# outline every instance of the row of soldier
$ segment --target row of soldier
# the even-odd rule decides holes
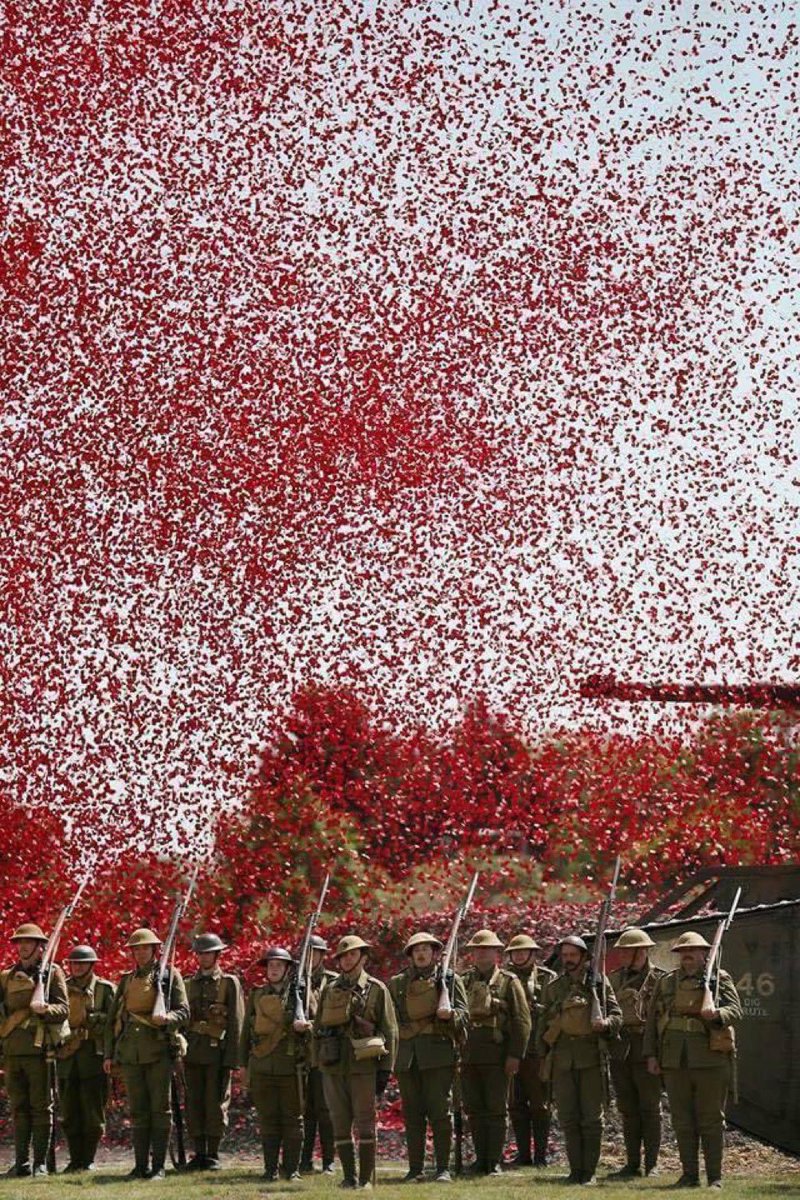
[[[474,1149],[473,1174],[499,1174],[509,1116],[516,1139],[515,1167],[547,1163],[551,1100],[558,1112],[572,1184],[595,1184],[603,1131],[605,1064],[609,1063],[624,1132],[626,1164],[615,1176],[629,1178],[656,1172],[660,1146],[662,1085],[666,1087],[682,1166],[678,1187],[698,1186],[701,1149],[709,1186],[721,1187],[724,1111],[733,1051],[732,1027],[742,1014],[731,976],[717,970],[715,1011],[701,1014],[704,963],[711,947],[698,933],[685,933],[673,946],[678,966],[667,974],[649,962],[650,937],[640,929],[626,929],[616,943],[620,967],[602,980],[603,1014],[592,1019],[588,948],[579,936],[567,936],[558,945],[559,974],[538,963],[535,939],[520,933],[504,946],[491,930],[478,930],[466,945],[471,965],[444,980],[451,1001],[444,1013],[436,996],[443,942],[428,932],[415,933],[404,947],[409,966],[386,984],[366,971],[370,945],[356,934],[342,938],[332,956],[336,971],[325,968],[327,945],[317,934],[312,940],[311,993],[306,1020],[298,1020],[292,997],[295,962],[286,949],[272,946],[261,959],[266,979],[244,999],[239,978],[221,969],[224,942],[209,932],[194,939],[198,970],[185,981],[174,967],[167,972],[165,1014],[153,1014],[160,938],[150,929],[137,929],[127,941],[134,963],[116,987],[96,974],[97,956],[89,946],[76,946],[67,957],[68,979],[57,966],[49,972],[45,997],[33,998],[46,937],[37,925],[23,925],[14,934],[18,960],[0,975],[1,1039],[15,1141],[14,1176],[44,1174],[54,1112],[48,1082],[48,1057],[56,1056],[62,1126],[69,1150],[68,1172],[91,1170],[103,1130],[109,1075],[121,1073],[128,1099],[135,1161],[130,1178],[159,1179],[164,1175],[171,1121],[170,1088],[176,1060],[183,1060],[187,1126],[195,1151],[188,1170],[219,1169],[219,1146],[227,1125],[232,1072],[243,1066],[261,1130],[266,1179],[293,1178],[310,1169],[318,1130],[324,1171],[331,1173],[338,1154],[345,1188],[371,1188],[375,1176],[376,1104],[395,1071],[405,1119],[409,1182],[423,1180],[428,1125],[432,1134],[435,1180],[446,1184],[451,1178],[454,1084],[468,1118]]]

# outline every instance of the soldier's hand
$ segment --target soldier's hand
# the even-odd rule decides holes
[[[168,1025],[168,1019],[166,1015],[159,1014],[151,1016],[151,1020],[154,1025],[161,1027]]]
[[[602,1033],[606,1031],[608,1027],[608,1022],[606,1019],[601,1018],[591,1021],[591,1027],[594,1033]]]
[[[657,1058],[653,1056],[649,1056],[647,1059],[647,1069],[650,1074],[657,1075],[661,1075],[661,1070]]]
[[[311,1022],[307,1020],[304,1021],[298,1020],[293,1021],[293,1028],[295,1032],[302,1033],[310,1031],[313,1027]]]
[[[113,1061],[110,1057],[103,1060],[103,1070],[106,1075],[111,1075],[113,1070]]]
[[[31,1002],[30,1007],[32,1011],[38,1014],[43,1014],[45,1011],[46,1013],[47,1005],[45,1001],[32,1003]]]
[[[507,1077],[512,1077],[518,1074],[520,1066],[520,1061],[518,1058],[508,1057],[505,1061],[505,1073]]]

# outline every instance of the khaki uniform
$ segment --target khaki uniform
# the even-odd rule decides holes
[[[743,1016],[740,1000],[731,976],[725,971],[719,971],[718,992],[719,1021],[706,1022],[699,1016],[704,989],[702,975],[686,975],[680,968],[660,978],[656,986],[648,1009],[642,1051],[646,1057],[657,1057],[663,1073],[684,1176],[694,1181],[699,1178],[699,1150],[701,1145],[709,1183],[721,1179],[725,1106],[730,1079],[733,1050],[733,1026]],[[712,995],[718,985],[712,979]]]
[[[355,1149],[353,1139],[354,1126],[359,1140],[359,1178],[361,1183],[369,1182],[374,1172],[376,1141],[376,1084],[378,1072],[391,1072],[397,1055],[398,1029],[393,1003],[386,985],[362,969],[355,980],[341,973],[324,990],[314,1022],[314,1055],[323,1075],[324,1096],[332,1119],[335,1142],[346,1181],[355,1180]],[[356,1059],[353,1041],[364,1036],[356,1021],[358,1017],[373,1024],[376,1035],[384,1038],[384,1053],[378,1057]]]
[[[177,970],[170,970],[168,984],[167,1025],[160,1027],[152,1024],[151,1017],[156,995],[157,963],[124,974],[115,992],[112,1016],[106,1031],[106,1056],[120,1066],[129,1102],[133,1143],[137,1167],[146,1170],[151,1147],[154,1171],[163,1170],[171,1125],[170,1089],[174,1062],[181,1054],[181,1031],[189,1019],[190,1010],[182,977]]]
[[[610,1023],[607,1032],[598,1035],[591,1030],[590,1019],[592,991],[585,981],[585,969],[578,979],[562,974],[546,986],[542,998],[542,1010],[536,1030],[540,1056],[546,1057],[545,1071],[551,1080],[552,1091],[564,1137],[571,1175],[587,1180],[594,1176],[599,1161],[603,1127],[603,1109],[606,1096],[605,1078],[608,1041],[619,1033],[622,1023],[621,1010],[607,977],[598,983],[606,998],[606,1017]]]
[[[285,979],[278,985],[268,983],[253,990],[248,997],[241,1039],[241,1057],[247,1064],[248,1082],[253,1102],[256,1108],[261,1132],[266,1174],[271,1177],[275,1175],[282,1146],[285,1173],[291,1177],[298,1169],[303,1136],[303,1114],[299,1073],[306,1070],[308,1035],[295,1033],[292,1027],[294,1012],[294,991],[290,980]]]
[[[185,982],[191,1017],[186,1031],[187,1049],[184,1064],[187,1130],[201,1156],[216,1160],[220,1141],[228,1125],[228,1112],[231,1090],[231,1072],[240,1065],[240,1046],[244,1007],[241,984],[236,976],[223,973],[218,965],[208,972],[198,971]]]
[[[307,1075],[304,1120],[304,1133],[301,1160],[301,1170],[312,1171],[313,1154],[318,1130],[323,1170],[331,1168],[335,1157],[333,1128],[329,1111],[325,1101],[322,1072],[316,1065],[310,1064]],[[321,967],[311,977],[311,999],[309,1007],[309,1019],[313,1020],[318,1008],[323,990],[336,976],[335,972]]]
[[[58,966],[51,967],[47,992],[47,1006],[44,1014],[34,1014],[30,1008],[37,970],[27,970],[19,963],[0,973],[0,1003],[2,1007],[0,1034],[4,1059],[5,1083],[14,1127],[16,1167],[28,1168],[30,1148],[32,1142],[34,1167],[45,1164],[52,1131],[52,1104],[47,1054],[55,1049],[68,1035],[67,1017],[69,1009],[65,976]]]
[[[504,1071],[507,1058],[524,1059],[531,1032],[531,1015],[523,986],[517,976],[499,966],[484,974],[472,966],[462,977],[467,998],[470,1026],[463,1052],[461,1073],[463,1104],[469,1119],[475,1153],[475,1170],[480,1173],[489,1173],[500,1165],[505,1137],[509,1080]]]
[[[427,1122],[431,1126],[437,1175],[449,1169],[453,1133],[452,1090],[457,1061],[457,1045],[465,1040],[468,1023],[467,1001],[463,983],[457,975],[451,975],[449,983],[453,1021],[441,1021],[436,1018],[439,991],[438,970],[434,965],[422,973],[412,966],[391,979],[388,985],[399,1023],[399,1043],[395,1067],[402,1101],[410,1172],[416,1175],[423,1173]]]
[[[550,1113],[546,1086],[541,1077],[541,1063],[535,1036],[531,1036],[518,1074],[513,1081],[510,1095],[509,1112],[517,1146],[519,1162],[523,1165],[532,1162],[542,1165],[545,1161],[550,1128]],[[525,991],[531,1017],[532,1031],[536,1029],[544,987],[556,977],[556,972],[537,964],[520,968],[510,963],[507,969],[518,977]],[[533,1141],[534,1154],[531,1158],[531,1141]]]
[[[69,978],[67,983],[70,1035],[57,1052],[57,1065],[61,1123],[69,1147],[70,1164],[84,1169],[93,1163],[96,1150],[105,1127],[105,1112],[108,1096],[108,1079],[103,1070],[106,1029],[113,1003],[114,987],[109,981],[100,978],[92,971],[81,979]]]
[[[643,1047],[646,1012],[655,987],[664,972],[648,963],[641,970],[617,969],[609,978],[620,1006],[623,1019],[622,1040],[627,1052],[624,1058],[612,1058],[610,1065],[615,1096],[622,1121],[626,1153],[626,1165],[636,1171],[641,1167],[642,1144],[644,1148],[644,1171],[648,1174],[657,1163],[661,1139],[661,1079],[648,1071]]]

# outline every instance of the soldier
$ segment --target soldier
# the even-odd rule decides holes
[[[699,1150],[702,1145],[708,1186],[721,1188],[723,1145],[724,1115],[734,1050],[733,1025],[743,1016],[740,1000],[731,976],[721,968],[710,982],[715,1006],[709,1019],[701,1015],[705,990],[703,976],[706,959],[711,946],[699,933],[691,931],[681,935],[670,949],[679,956],[679,967],[657,981],[647,1015],[643,1050],[651,1073],[663,1073],[683,1171],[676,1187],[699,1187]]]
[[[108,1096],[108,1079],[103,1070],[103,1063],[106,1029],[113,1003],[114,987],[110,982],[97,976],[94,970],[98,955],[90,945],[77,945],[70,952],[67,959],[70,976],[67,983],[70,1035],[57,1052],[61,1123],[66,1138],[70,1157],[64,1173],[93,1170],[95,1153],[105,1127],[105,1112]]]
[[[235,975],[223,973],[219,965],[219,956],[227,947],[216,934],[206,933],[195,938],[192,947],[198,962],[198,971],[185,982],[191,1015],[187,1033],[187,1051],[184,1065],[186,1092],[186,1116],[188,1132],[193,1141],[194,1154],[186,1170],[218,1170],[220,1166],[218,1154],[220,1141],[227,1127],[231,1088],[231,1074],[240,1064],[240,1046],[244,1007],[241,984]]]
[[[164,982],[165,1015],[152,1015],[157,993],[158,960],[155,954],[162,940],[150,929],[141,928],[134,931],[125,946],[131,950],[135,968],[122,976],[115,993],[111,1018],[107,1023],[104,1069],[110,1076],[115,1064],[120,1066],[129,1103],[135,1163],[127,1178],[136,1179],[163,1179],[171,1124],[170,1091],[174,1060],[182,1054],[185,1044],[181,1030],[189,1019],[190,1011],[182,977],[176,969],[170,967]]]
[[[543,1167],[547,1165],[546,1155],[550,1126],[550,1113],[545,1084],[540,1077],[541,1061],[538,1055],[535,1035],[531,1036],[518,1073],[512,1084],[509,1107],[509,1112],[517,1146],[517,1153],[510,1165]],[[535,962],[534,952],[541,949],[530,935],[520,934],[513,937],[505,949],[509,959],[509,970],[518,977],[526,993],[532,1024],[532,1032],[536,1028],[544,987],[557,976],[555,972]],[[531,1157],[531,1139],[534,1151]]]
[[[340,939],[334,957],[340,972],[324,990],[314,1022],[315,1056],[322,1071],[325,1097],[332,1119],[335,1141],[344,1176],[341,1186],[345,1188],[372,1188],[376,1154],[376,1095],[381,1095],[388,1081],[397,1053],[398,1031],[392,999],[385,985],[365,971],[365,960],[370,946],[356,934]],[[357,1180],[353,1136],[354,1124],[359,1140],[359,1167]]]
[[[438,1018],[439,986],[437,959],[443,943],[429,933],[419,931],[408,940],[404,952],[412,961],[407,969],[390,980],[389,988],[399,1021],[399,1043],[396,1066],[406,1131],[409,1169],[403,1182],[422,1181],[425,1155],[426,1126],[429,1121],[433,1138],[436,1182],[451,1182],[449,1170],[453,1131],[452,1092],[456,1063],[456,1045],[465,1039],[468,1021],[466,996],[461,978],[451,973],[447,983],[452,998],[447,1020]]]
[[[294,995],[291,985],[294,961],[286,948],[274,947],[268,949],[258,963],[266,966],[267,982],[251,991],[248,999],[241,1037],[241,1058],[247,1065],[248,1083],[260,1124],[264,1161],[264,1177],[270,1181],[277,1180],[280,1152],[283,1147],[283,1165],[287,1179],[299,1179],[299,1164],[303,1135],[303,1107],[302,1084],[308,1041],[307,1034],[293,1029]]]
[[[322,1073],[316,1065],[312,1064],[308,1072],[304,1118],[304,1136],[300,1167],[301,1174],[313,1172],[313,1154],[317,1131],[319,1135],[323,1174],[333,1174],[335,1154],[333,1128],[324,1095]],[[311,998],[308,1015],[313,1019],[317,1011],[324,988],[336,977],[336,973],[324,967],[324,958],[329,946],[322,936],[315,934],[311,936]]]
[[[461,1073],[463,1102],[469,1119],[475,1153],[473,1173],[487,1175],[502,1174],[501,1160],[506,1130],[509,1083],[518,1073],[531,1033],[531,1017],[524,989],[516,975],[498,966],[498,953],[504,945],[492,931],[484,929],[477,932],[465,947],[472,951],[473,964],[464,974],[463,981],[467,997],[470,1028],[464,1049]]]
[[[649,1072],[643,1050],[644,1024],[648,1006],[657,982],[664,972],[649,962],[648,949],[656,944],[643,930],[631,927],[623,931],[615,945],[621,964],[609,977],[622,1012],[622,1043],[627,1052],[624,1057],[611,1057],[610,1068],[618,1108],[621,1115],[626,1152],[626,1165],[614,1174],[615,1178],[639,1177],[642,1172],[642,1143],[644,1148],[644,1172],[647,1177],[656,1173],[661,1137],[661,1079]]]
[[[10,940],[16,944],[17,960],[12,967],[0,972],[0,1040],[5,1060],[5,1081],[15,1135],[15,1162],[6,1174],[17,1177],[47,1175],[46,1159],[52,1133],[52,1102],[48,1056],[68,1035],[68,1003],[65,977],[60,968],[52,965],[44,1003],[34,999],[34,990],[40,977],[40,967],[47,939],[38,925],[29,923],[19,927]],[[33,1149],[33,1167],[29,1155],[31,1141]]]
[[[537,1030],[540,1057],[547,1057],[543,1073],[551,1079],[554,1098],[563,1132],[570,1171],[567,1182],[593,1186],[601,1147],[605,1093],[605,1063],[608,1041],[619,1033],[623,1019],[614,992],[605,976],[596,982],[605,999],[605,1015],[592,1020],[591,1013],[593,992],[587,980],[589,958],[586,943],[578,936],[568,936],[559,944],[563,973],[547,985],[542,996],[542,1009]]]

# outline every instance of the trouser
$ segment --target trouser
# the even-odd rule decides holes
[[[611,1076],[618,1109],[622,1119],[627,1165],[637,1170],[642,1164],[641,1155],[644,1146],[644,1170],[649,1172],[657,1163],[661,1139],[661,1077],[648,1072],[645,1060],[632,1053],[623,1061],[610,1061]]]
[[[364,1184],[372,1177],[375,1158],[376,1123],[375,1087],[376,1072],[372,1071],[339,1076],[323,1071],[324,1095],[331,1117],[335,1142],[342,1166],[345,1181],[352,1181],[355,1176],[355,1155],[353,1139],[354,1126],[359,1144],[359,1181]]]
[[[17,1164],[28,1163],[32,1141],[34,1165],[45,1164],[52,1128],[52,1099],[50,1089],[50,1066],[42,1053],[41,1055],[5,1056],[5,1084],[14,1127],[15,1143],[15,1160]]]
[[[531,1137],[533,1140],[534,1154],[538,1159],[545,1158],[550,1128],[550,1114],[545,1083],[540,1078],[541,1059],[532,1055],[522,1060],[518,1074],[513,1081],[509,1101],[509,1114],[514,1131],[519,1157],[524,1160],[531,1159]]]
[[[405,1125],[409,1166],[410,1171],[419,1174],[423,1171],[425,1156],[426,1126],[430,1123],[434,1145],[434,1155],[437,1174],[449,1169],[452,1142],[453,1124],[451,1101],[454,1070],[452,1065],[421,1070],[415,1061],[409,1070],[397,1072]]]
[[[148,1064],[122,1064],[121,1069],[129,1104],[132,1129],[146,1131],[150,1136],[157,1131],[169,1131],[171,1123],[170,1089],[173,1065],[172,1060],[167,1057]]]
[[[724,1113],[730,1074],[728,1062],[717,1067],[665,1069],[663,1071],[673,1125],[684,1175],[696,1179],[699,1175],[699,1150],[701,1145],[709,1183],[721,1179],[724,1129]]]
[[[186,1122],[189,1135],[192,1139],[212,1138],[220,1140],[228,1126],[228,1112],[231,1094],[231,1069],[215,1064],[194,1064],[186,1062],[184,1066],[184,1073],[186,1093]]]
[[[105,1127],[105,1113],[108,1097],[109,1083],[108,1078],[101,1070],[91,1075],[82,1073],[80,1064],[77,1055],[60,1063],[58,1067],[59,1087],[60,1121],[69,1150],[70,1162],[81,1167],[93,1163],[97,1147]]]
[[[563,1069],[554,1064],[552,1076],[553,1095],[564,1137],[566,1152],[571,1172],[593,1177],[599,1161],[603,1127],[603,1083],[601,1066],[596,1065],[582,1068],[568,1067]]]
[[[304,1137],[302,1155],[302,1162],[310,1167],[312,1161],[317,1129],[319,1130],[320,1148],[324,1167],[331,1164],[334,1158],[334,1141],[333,1128],[329,1111],[325,1100],[323,1082],[323,1074],[318,1068],[314,1068],[308,1073],[306,1091],[306,1104],[304,1116]]]
[[[265,1159],[274,1153],[276,1165],[279,1150],[282,1145],[284,1169],[289,1176],[298,1169],[303,1137],[303,1118],[296,1074],[282,1075],[259,1073],[250,1069],[249,1081],[251,1096],[256,1109],[265,1151]],[[268,1155],[267,1146],[271,1148]]]
[[[462,1099],[464,1109],[468,1115],[475,1153],[475,1166],[480,1171],[489,1171],[500,1162],[505,1138],[509,1082],[502,1064],[463,1064],[461,1070]]]

